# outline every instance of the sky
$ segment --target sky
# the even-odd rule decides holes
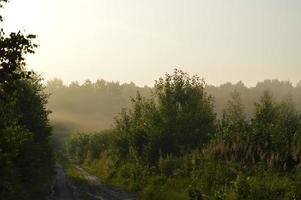
[[[4,28],[6,32],[20,30],[37,35],[36,43],[40,44],[35,54],[27,57],[29,68],[41,73],[45,79],[62,78],[65,82],[103,79],[113,81],[128,82],[132,81],[139,85],[153,85],[154,81],[166,73],[172,73],[175,66],[191,74],[197,74],[205,79],[208,84],[218,85],[227,82],[237,82],[241,80],[248,86],[254,86],[258,80],[271,79],[289,80],[295,83],[301,81],[301,0],[295,0],[25,0],[11,0],[0,12],[5,18]]]

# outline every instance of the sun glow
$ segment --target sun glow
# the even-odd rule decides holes
[[[4,25],[5,29],[9,31],[16,31],[22,29],[31,30],[36,29],[37,31],[39,19],[41,17],[42,11],[41,9],[34,9],[32,6],[34,5],[39,6],[39,1],[35,0],[14,0],[4,5],[5,7],[6,8],[0,11],[3,12],[4,20],[5,18]]]

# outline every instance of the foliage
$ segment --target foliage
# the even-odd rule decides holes
[[[48,120],[48,112],[45,108],[46,100],[46,96],[42,93],[43,89],[38,80],[31,79],[33,80],[22,80],[16,81],[13,95],[9,95],[10,101],[7,103],[2,101],[1,108],[6,110],[9,106],[5,105],[13,103],[13,107],[9,108],[9,112],[3,113],[1,121],[3,122],[1,129],[0,145],[1,151],[0,158],[3,163],[7,163],[10,167],[8,169],[6,165],[2,166],[10,171],[9,173],[4,173],[3,177],[7,177],[10,181],[2,183],[5,178],[1,179],[1,185],[3,184],[7,187],[11,187],[8,192],[5,188],[1,187],[1,195],[7,196],[11,192],[10,196],[18,193],[18,190],[23,191],[26,193],[29,199],[41,199],[47,193],[52,174],[53,165],[52,152],[49,139],[51,131]],[[15,180],[10,178],[10,174],[14,174],[17,176]],[[19,184],[15,186],[14,182],[18,180]],[[17,191],[14,187],[19,188]],[[4,117],[5,121],[2,121]]]
[[[109,149],[109,146],[112,139],[113,135],[112,131],[102,131],[98,133],[84,134],[81,133],[73,135],[66,144],[66,148],[68,155],[72,156],[73,159],[74,157],[77,161],[82,162],[85,160],[89,159],[90,160],[94,160],[100,158],[101,154],[105,152],[105,151]]]
[[[250,164],[263,163],[270,167],[274,167],[280,170],[293,169],[298,163],[298,156],[295,155],[298,150],[296,139],[299,134],[300,114],[297,113],[292,102],[290,101],[277,103],[268,92],[265,92],[259,101],[255,103],[255,110],[253,116],[250,121],[246,121],[243,117],[233,120],[233,116],[227,114],[221,125],[221,134],[218,134],[216,139],[209,145],[205,151],[221,159],[241,162],[243,164]],[[228,107],[228,111],[234,108],[232,107]],[[240,126],[233,126],[233,123]],[[239,107],[239,102],[237,102],[237,107]]]
[[[215,116],[213,112],[213,108],[211,99],[204,90],[204,83],[196,76],[190,77],[185,73],[176,69],[173,75],[166,74],[165,78],[159,79],[155,86],[154,94],[152,99],[145,99],[138,93],[136,98],[133,101],[133,109],[128,111],[124,110],[116,120],[116,137],[114,150],[116,150],[122,160],[129,159],[130,154],[137,154],[140,160],[145,162],[149,165],[153,165],[158,162],[160,155],[165,156],[169,154],[179,155],[183,153],[207,143],[214,131],[214,122]]]
[[[11,33],[7,36],[2,28],[0,31],[0,164],[0,199],[14,200],[17,199],[44,199],[48,192],[53,168],[52,152],[49,141],[51,130],[48,120],[49,111],[46,111],[47,97],[44,93],[40,78],[31,72],[25,71],[25,54],[33,53],[36,45],[31,42],[36,37],[33,35],[25,35],[21,32]],[[2,3],[7,1],[0,0],[0,7],[2,7]]]
[[[10,89],[12,86],[12,81],[21,79],[22,78],[30,78],[31,72],[26,72],[24,69],[26,64],[25,61],[24,54],[33,53],[37,45],[32,43],[32,41],[36,36],[31,34],[25,35],[20,31],[16,33],[12,32],[7,36],[2,27],[0,30],[0,70],[0,84],[2,85],[2,89]],[[0,0],[0,8],[4,7],[3,6],[2,2],[7,2],[7,0]],[[0,15],[0,24],[3,20],[3,17]]]

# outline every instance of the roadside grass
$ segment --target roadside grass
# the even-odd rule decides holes
[[[66,157],[61,154],[58,154],[57,156],[57,160],[64,168],[68,177],[73,183],[78,184],[83,184],[87,182],[87,181],[80,171],[73,166]]]
[[[108,185],[115,188],[119,188],[134,194],[138,195],[139,199],[152,200],[194,200],[199,199],[199,195],[205,200],[218,199],[233,200],[242,199],[246,199],[250,200],[259,199],[271,200],[282,199],[288,200],[301,199],[301,167],[297,168],[293,173],[280,173],[272,169],[268,169],[254,168],[242,168],[239,164],[231,162],[217,161],[207,159],[199,160],[197,164],[192,165],[188,158],[180,163],[183,165],[171,170],[168,166],[174,166],[172,165],[164,166],[162,165],[159,172],[152,172],[152,169],[137,165],[130,162],[126,162],[121,165],[112,166],[109,157],[104,157],[94,160],[88,160],[81,165],[84,169],[97,176]]]
[[[110,186],[114,188],[118,188],[134,194],[138,195],[139,199],[156,200],[165,200],[169,199],[176,200],[189,200],[188,192],[187,187],[191,182],[190,178],[180,177],[167,177],[163,175],[148,174],[143,172],[148,172],[145,170],[138,170],[129,164],[125,164],[118,169],[111,167],[109,163],[109,158],[102,157],[102,158],[98,160],[94,160],[82,163],[81,167],[90,173],[98,177],[103,181]],[[130,175],[133,173],[137,173],[138,177],[134,178]]]

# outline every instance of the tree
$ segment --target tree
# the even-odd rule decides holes
[[[22,78],[30,78],[31,72],[26,72],[24,69],[26,65],[24,55],[28,53],[34,53],[34,49],[38,46],[31,41],[37,36],[31,34],[25,35],[20,31],[15,33],[13,32],[8,35],[4,33],[3,27],[0,30],[0,84],[1,84],[7,87],[11,87],[12,81],[21,79]],[[3,6],[3,2],[7,2],[7,0],[0,0],[0,8],[4,7]],[[0,24],[3,20],[3,17],[0,15]]]
[[[41,84],[41,79],[33,73],[26,70],[25,54],[34,53],[34,48],[38,47],[31,41],[36,37],[33,35],[25,35],[21,32],[6,34],[2,28],[0,31],[0,164],[0,199],[14,200],[17,199],[23,200],[32,199],[44,199],[48,191],[53,169],[52,151],[49,140],[51,133],[48,118],[49,111],[46,110],[47,96],[43,91],[44,89]],[[2,8],[3,3],[8,0],[0,0],[0,7]],[[1,23],[3,18],[1,17]]]
[[[259,102],[255,104],[255,110],[254,115],[252,119],[252,129],[255,140],[258,156],[257,160],[265,160],[268,164],[281,169],[291,168],[295,166],[295,164],[292,157],[291,150],[292,141],[294,136],[297,132],[300,118],[300,116],[297,112],[292,101],[290,100],[284,101],[279,103],[273,99],[272,95],[268,92],[265,92]]]
[[[187,150],[203,146],[201,145],[207,143],[214,131],[215,115],[213,111],[213,102],[211,97],[205,91],[205,82],[196,75],[191,77],[186,73],[180,70],[175,69],[173,76],[166,73],[165,78],[160,78],[155,85],[155,92],[158,103],[157,107],[163,124],[164,129],[162,134],[166,134],[165,145],[169,146],[170,142],[174,146],[175,150],[183,149]]]
[[[8,115],[11,111],[10,110],[14,107],[12,99],[12,95],[14,95],[14,86],[16,80],[26,79],[30,79],[32,72],[25,71],[25,59],[24,55],[30,53],[34,53],[34,48],[38,47],[32,41],[35,37],[35,35],[25,35],[20,32],[15,33],[5,34],[5,33],[2,27],[0,30],[0,100],[1,104],[5,104],[5,106],[1,105],[1,110],[0,116],[5,119],[5,123],[10,123],[13,116],[9,119]],[[3,8],[3,3],[9,2],[6,0],[0,0],[0,9]],[[3,20],[3,17],[0,15],[0,24]],[[3,120],[0,124],[0,128],[2,126]]]
[[[233,137],[234,135],[232,134],[240,134],[245,133],[247,127],[247,123],[245,113],[244,106],[240,95],[235,89],[234,91],[231,95],[231,99],[229,100],[226,108],[223,112],[223,116],[221,122],[221,126],[222,130],[221,130],[224,136],[229,136],[231,133]]]
[[[166,74],[164,78],[160,78],[155,85],[155,90],[152,98],[148,99],[143,98],[139,93],[133,101],[133,106],[131,110],[123,111],[117,119],[115,128],[117,133],[116,142],[116,147],[122,158],[126,159],[132,152],[146,160],[151,164],[156,163],[161,155],[164,156],[171,154],[178,155],[196,148],[200,148],[209,141],[215,130],[215,115],[213,111],[213,106],[211,97],[207,95],[204,89],[205,82],[196,76],[191,77],[186,73],[180,70],[175,70],[173,75]]]

